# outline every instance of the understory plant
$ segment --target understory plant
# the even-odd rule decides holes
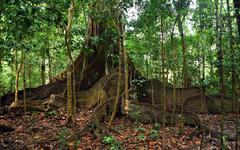
[[[110,145],[110,150],[121,150],[122,149],[121,145],[122,143],[120,141],[116,140],[116,138],[112,136],[104,136],[102,142],[105,144]]]
[[[70,133],[69,129],[65,128],[64,128],[59,132],[58,136],[58,140],[60,144],[59,143],[59,148],[60,150],[64,149],[67,145],[67,137],[68,137]]]

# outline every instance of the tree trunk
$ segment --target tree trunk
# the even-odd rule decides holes
[[[239,36],[240,38],[240,1],[238,0],[233,0],[234,2],[235,13],[237,22]]]
[[[160,28],[161,36],[160,42],[161,44],[161,50],[160,55],[162,55],[162,84],[163,82],[162,98],[163,99],[162,102],[163,102],[162,105],[163,113],[162,122],[163,128],[165,128],[166,118],[166,87],[167,77],[166,79],[167,74],[165,70],[166,70],[166,54],[164,46],[164,22],[163,18],[164,20],[162,13],[161,16],[161,30]],[[165,142],[165,138],[163,134],[162,139],[163,145]],[[164,148],[164,145],[163,146]]]
[[[129,78],[128,63],[128,58],[127,51],[124,44],[126,37],[125,28],[124,24],[122,27],[123,37],[122,46],[124,58],[124,67],[125,81],[124,86],[125,84],[125,94],[124,105],[125,113],[128,114],[129,106],[129,91],[128,93],[129,87]]]
[[[29,92],[30,98],[32,95],[32,87],[31,74],[31,66],[32,68],[31,64],[28,64],[28,86],[30,90]]]
[[[3,58],[2,54],[3,55],[1,50],[0,53],[0,74],[2,71],[2,56]]]
[[[235,62],[235,49],[233,48],[234,42],[233,36],[232,21],[230,11],[231,8],[230,7],[229,0],[227,0],[227,19],[229,34],[229,48],[231,55],[232,65],[231,63],[232,69],[232,77],[231,75],[232,79],[232,96],[236,96],[237,94],[237,85],[236,87],[237,81],[236,65]]]
[[[44,49],[42,49],[42,55],[41,68],[41,79],[42,85],[45,85],[46,81],[46,72],[45,74],[46,69],[45,58],[46,54],[46,50]]]
[[[15,63],[14,61],[11,65],[11,74],[12,74],[11,78],[10,82],[11,80],[10,85],[10,92],[13,93],[15,92],[14,85],[15,81],[14,76],[15,72],[14,74],[15,67]],[[14,60],[16,58],[13,58],[13,62]],[[16,97],[12,98],[15,99],[15,98]],[[15,52],[14,51],[14,53],[15,53]]]
[[[23,71],[22,69],[23,84],[23,95],[24,99],[23,97],[24,103],[24,111],[26,116],[26,70],[25,65],[26,67],[25,61],[26,63],[26,53],[23,49],[22,51],[22,59],[23,69],[22,67]]]
[[[75,1],[76,0],[72,0],[71,4],[68,10],[68,22],[65,33],[65,40],[67,48],[67,53],[66,51],[67,57],[67,122],[70,124],[74,122],[75,118],[74,117],[75,115],[76,114],[72,113],[76,111],[72,109],[76,108],[74,106],[75,102],[74,101],[74,92],[76,91],[73,91],[73,60],[71,52],[72,52],[72,41],[71,36],[72,22],[74,13]]]
[[[0,76],[2,76],[2,51],[0,51]],[[3,89],[2,86],[2,80],[0,80],[0,89],[2,92],[0,92],[0,96],[4,93],[1,93],[5,91]],[[0,101],[0,103],[1,103],[1,102]]]
[[[175,64],[177,65],[173,65],[173,109],[171,119],[171,125],[173,122],[174,116],[176,108],[176,86],[177,88],[176,82],[177,84],[176,80],[177,82],[176,77],[176,69],[178,65],[177,56],[177,48],[175,47],[174,36],[174,31],[175,25],[174,25],[171,32],[171,47],[173,51],[173,62],[177,63]]]
[[[221,33],[222,31],[221,22],[220,22],[222,18],[221,17],[221,13],[219,15],[219,5],[218,7],[219,3],[218,0],[215,0],[216,14],[216,45],[218,57],[218,63],[219,61],[218,65],[219,79],[219,90],[220,94],[224,94],[224,87],[223,70],[223,60],[222,43],[222,33]],[[221,12],[221,7],[220,6],[220,10]]]
[[[122,18],[120,17],[115,23],[116,27],[118,31],[117,38],[117,44],[119,52],[118,61],[119,61],[118,68],[118,75],[117,90],[117,94],[115,98],[114,107],[114,109],[111,116],[108,126],[110,129],[113,120],[118,110],[120,94],[121,79],[122,77],[121,78],[122,72],[122,62],[124,45],[123,44],[123,29]]]
[[[15,60],[15,100],[13,101],[17,102],[18,100],[18,91],[19,89],[18,90],[19,86],[19,76],[18,63],[18,59],[17,54],[18,56],[17,49],[14,50]]]
[[[49,45],[47,50],[48,64],[48,75],[49,83],[51,81],[52,75],[52,68],[51,55],[49,48]]]
[[[182,46],[182,50],[183,68],[182,72],[183,78],[183,87],[188,87],[190,86],[188,74],[188,68],[186,56],[186,41],[183,29],[183,23],[181,19],[181,17],[179,17],[178,22],[178,27],[181,38]]]
[[[88,33],[85,38],[86,49],[91,49],[91,52],[85,50],[85,51],[80,53],[73,63],[76,81],[75,83],[76,93],[84,90],[88,90],[98,81],[105,76],[105,66],[106,60],[108,63],[108,69],[110,73],[114,68],[116,68],[118,63],[111,57],[106,57],[108,52],[109,53],[115,56],[118,56],[119,50],[117,45],[115,41],[116,35],[112,29],[117,27],[109,27],[108,20],[118,20],[114,17],[110,16],[110,19],[104,19],[101,21],[97,20],[94,15],[90,14],[88,18]],[[51,94],[58,94],[62,93],[65,89],[67,82],[66,75],[67,77],[67,71],[64,71],[58,76],[52,78],[51,82],[46,85],[40,86],[36,89],[39,92],[34,92],[32,89],[32,96],[36,99],[45,99],[49,98]],[[2,105],[9,105],[12,101],[12,97],[14,100],[14,95],[10,94],[2,97]],[[133,71],[135,68],[129,59],[128,63],[128,67],[132,69],[129,70]],[[91,40],[96,37],[100,39],[97,43]],[[139,76],[139,73],[135,70],[135,77]],[[92,4],[91,9],[94,9],[94,4]]]
[[[223,133],[224,128],[223,127],[224,121],[223,108],[223,104],[224,86],[224,81],[223,64],[223,59],[222,42],[222,8],[222,0],[220,2],[220,11],[219,8],[219,0],[215,0],[216,14],[216,45],[218,56],[219,66],[218,64],[219,80],[219,92],[221,96],[221,136],[220,140],[221,144],[221,149],[224,149]]]

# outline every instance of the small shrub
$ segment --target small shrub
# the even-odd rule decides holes
[[[146,137],[142,134],[141,133],[138,137],[139,140],[144,141],[146,140]]]
[[[161,125],[160,123],[155,123],[153,129],[158,130],[160,129]]]
[[[222,150],[227,150],[228,149],[227,144],[227,140],[225,135],[224,134],[222,138],[223,140]]]
[[[122,143],[121,142],[116,140],[113,136],[105,136],[104,138],[103,136],[103,141],[102,139],[103,143],[110,145],[110,150],[118,150],[122,149],[121,146]]]
[[[56,116],[57,115],[56,111],[50,111],[45,113],[45,117]]]
[[[147,130],[144,128],[140,127],[136,129],[140,131],[142,132],[145,132]]]
[[[62,150],[65,146],[66,148],[67,143],[66,139],[70,134],[70,133],[69,129],[65,128],[63,128],[59,133],[58,138],[60,145],[59,144],[59,149]]]
[[[75,143],[74,147],[77,148],[80,146],[81,142],[82,141],[79,140],[75,141]]]
[[[130,105],[129,110],[129,114],[130,118],[131,118],[136,121],[140,121],[139,120],[141,116],[141,112],[139,110],[139,106],[134,105]]]
[[[151,139],[156,140],[159,136],[159,135],[158,132],[159,134],[158,130],[152,129],[151,128],[150,137]]]

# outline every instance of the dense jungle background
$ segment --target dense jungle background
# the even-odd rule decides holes
[[[2,0],[0,4],[0,149],[117,149],[216,149],[240,149],[240,73],[240,0],[66,0]]]

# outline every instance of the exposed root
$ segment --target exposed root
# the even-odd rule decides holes
[[[183,110],[175,110],[173,115],[172,102],[172,88],[170,87],[167,88],[167,101],[168,99],[167,108],[168,108],[164,115],[166,120],[163,120],[162,104],[161,91],[161,84],[159,88],[155,83],[153,92],[154,91],[153,95],[155,100],[155,105],[151,105],[152,94],[149,88],[153,87],[148,84],[152,82],[148,82],[143,85],[141,91],[139,88],[129,91],[132,97],[130,99],[140,100],[138,99],[142,97],[145,103],[134,102],[130,102],[130,108],[127,117],[132,118],[132,114],[137,113],[141,116],[139,120],[143,123],[157,122],[161,123],[165,121],[165,124],[176,124],[180,122],[186,125],[196,126],[199,127],[199,131],[195,134],[199,134],[206,132],[213,134],[215,136],[219,136],[219,134],[212,131],[200,121],[198,117],[194,112],[202,112],[202,111],[199,105],[201,101],[201,90],[198,88],[180,89],[178,92],[178,97],[182,97],[185,99],[180,99],[177,104]],[[72,135],[67,139],[72,140],[77,136],[78,139],[90,131],[94,132],[98,138],[102,138],[102,134],[107,135],[113,132],[118,133],[113,128],[108,129],[106,124],[103,123],[103,121],[108,121],[109,117],[113,111],[114,102],[117,92],[117,86],[118,73],[115,69],[114,71],[104,76],[99,80],[90,88],[84,91],[76,92],[77,107],[91,108],[95,108],[90,124],[94,124],[96,128],[90,128],[87,125],[84,129],[76,131],[75,135]],[[50,91],[43,90],[45,96],[50,94],[50,97],[36,100],[32,100],[33,98],[37,98],[40,96],[31,96],[26,102],[27,111],[28,110],[48,111],[50,109],[57,109],[66,106],[66,89],[59,93],[50,93],[55,89],[51,86]],[[204,107],[206,110],[210,110],[210,112],[218,112],[217,97],[211,96],[205,96]],[[8,112],[24,108],[24,100],[20,100],[12,103],[10,107],[0,107],[0,114],[8,113]],[[124,85],[124,77],[122,72],[121,78],[120,91],[121,95],[119,101],[122,101]],[[121,111],[121,103],[119,103],[119,111]],[[227,107],[229,106],[228,103],[232,101],[226,101]],[[140,96],[144,93],[147,95],[144,97]],[[137,98],[136,95],[141,95]],[[226,112],[232,112],[230,110]],[[33,90],[33,92],[37,92]]]
[[[24,110],[24,106],[22,105],[18,106],[10,107],[0,107],[0,115],[2,115],[12,112],[16,112],[20,110]],[[44,108],[35,106],[26,106],[27,111],[40,111],[45,112],[49,110],[48,108]]]
[[[142,116],[138,119],[143,123],[147,123],[156,122],[161,123],[164,121],[163,118],[163,112],[160,106],[144,103],[139,104],[135,103],[130,105],[131,109],[129,110],[134,112],[138,111],[139,116]],[[201,123],[197,115],[197,114],[191,112],[176,110],[174,116],[171,109],[167,109],[165,113],[165,124],[171,124],[172,122],[170,121],[174,120],[174,122],[173,123],[176,124],[180,122],[184,123],[185,125],[196,126],[201,127]],[[131,111],[129,116],[130,118],[134,116],[131,116]],[[172,118],[173,117],[173,120]]]

